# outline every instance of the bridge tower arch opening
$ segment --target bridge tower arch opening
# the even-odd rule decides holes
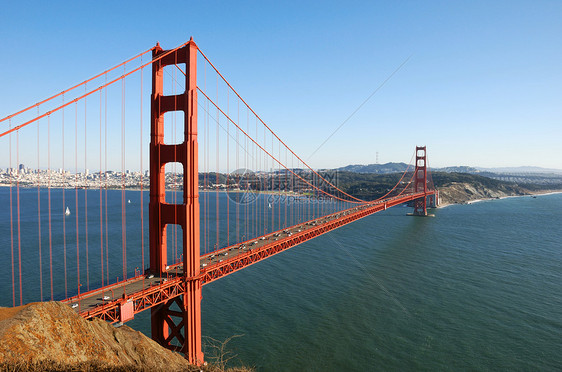
[[[151,324],[152,338],[164,347],[183,353],[190,363],[200,365],[204,362],[201,341],[201,312],[202,284],[198,278],[200,269],[200,243],[198,175],[197,110],[197,57],[198,49],[192,38],[185,46],[172,52],[164,50],[158,45],[153,49],[153,58],[162,57],[152,64],[151,129],[150,156],[150,202],[149,206],[150,236],[150,272],[163,277],[169,264],[167,260],[166,225],[177,224],[181,226],[182,235],[184,294],[151,309]],[[180,163],[183,168],[183,203],[179,204],[166,203],[165,192],[165,165],[172,162]],[[175,144],[164,144],[164,117],[166,112],[183,111],[184,133],[183,142]],[[185,92],[174,95],[164,95],[164,66],[185,64]]]

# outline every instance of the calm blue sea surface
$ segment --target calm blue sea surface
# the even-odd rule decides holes
[[[229,344],[238,361],[262,371],[478,370],[556,371],[562,369],[562,194],[536,197],[521,197],[450,206],[432,211],[434,218],[407,217],[410,208],[396,207],[341,228],[204,287],[202,307],[204,335],[220,341],[238,334]],[[9,197],[7,190],[0,189],[0,202],[3,207],[0,216],[0,253],[6,268],[0,272],[0,305],[11,306],[12,299]],[[134,270],[141,251],[132,247],[140,241],[141,224],[132,216],[127,238],[129,269]],[[37,259],[30,253],[22,262],[25,278],[37,278]],[[120,221],[114,232],[115,256],[109,261],[115,263],[122,259]],[[128,324],[149,334],[149,313],[144,313]],[[126,191],[133,205],[140,199],[140,192]],[[24,300],[38,300],[38,293],[26,293],[24,284]],[[21,241],[28,239],[31,252],[38,252],[29,233]],[[122,264],[110,269],[112,276],[119,275]],[[121,201],[121,192],[115,191],[113,197]],[[55,275],[60,284],[62,274],[59,270]],[[71,240],[69,251],[77,251]],[[61,254],[57,251],[55,261],[60,262]],[[43,266],[44,278],[49,274]],[[113,212],[120,217],[120,208]],[[96,208],[93,195],[90,202]]]

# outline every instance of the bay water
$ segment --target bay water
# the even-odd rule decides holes
[[[453,205],[430,211],[435,217],[421,218],[406,216],[412,209],[399,206],[368,217],[312,240],[204,287],[202,305],[202,327],[204,337],[221,340],[234,336],[227,346],[236,356],[231,363],[253,366],[259,371],[483,370],[557,371],[562,369],[562,194],[484,201],[468,205]],[[0,254],[6,268],[0,272],[0,306],[12,306],[10,220],[7,211],[8,192],[0,189],[2,212]],[[32,258],[38,250],[33,247],[22,259],[24,281],[38,270]],[[150,313],[146,311],[127,324],[150,335]],[[133,219],[127,227],[127,244],[133,246],[140,238],[141,225]],[[127,256],[130,271],[134,268],[140,252],[133,250]],[[62,272],[55,272],[55,297],[62,296],[60,288]],[[37,300],[36,290],[26,292],[24,284],[23,302]],[[111,263],[116,264],[122,252],[116,246]],[[112,276],[121,271],[121,264],[111,269]],[[127,191],[127,195],[135,203],[135,191]],[[43,297],[48,297],[48,284],[44,284]],[[61,257],[58,249],[53,260],[60,262]],[[94,210],[96,197],[88,201]],[[69,251],[77,250],[69,240]],[[48,276],[44,257],[43,272]],[[116,190],[114,198],[122,197]]]

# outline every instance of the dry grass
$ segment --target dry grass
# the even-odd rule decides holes
[[[89,372],[93,371],[110,372],[152,372],[155,370],[145,367],[136,365],[114,366],[95,361],[72,364],[68,364],[47,360],[48,361],[21,361],[13,363],[0,363],[0,372],[18,372],[22,371],[38,372],[42,371],[55,372],[62,372],[66,371],[75,372]],[[248,372],[253,372],[255,368],[245,367],[227,367],[227,364],[238,356],[228,349],[228,343],[233,339],[243,335],[235,335],[223,341],[216,340],[209,337],[205,337],[205,357],[208,362],[205,366],[200,367],[187,365],[184,368],[175,370],[169,369],[164,370],[167,372]]]
[[[39,372],[45,371],[52,372],[90,372],[94,371],[109,372],[153,372],[154,370],[133,365],[129,366],[119,366],[121,367],[110,366],[96,362],[87,362],[70,365],[51,361],[40,361],[36,362],[28,361],[23,361],[16,363],[0,363],[0,372],[24,372],[22,371]],[[210,372],[253,372],[253,369],[245,367],[238,367],[230,368],[220,367],[209,363],[208,365],[203,367],[189,366],[184,369],[172,371],[166,368],[166,372],[193,372],[197,371]]]

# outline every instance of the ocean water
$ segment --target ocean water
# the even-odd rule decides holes
[[[236,335],[227,345],[236,356],[233,362],[254,366],[259,371],[352,371],[401,370],[558,371],[562,365],[562,194],[485,201],[468,205],[454,205],[431,211],[436,217],[420,218],[406,216],[410,208],[396,207],[363,219],[289,250],[204,287],[202,306],[203,335],[220,341]],[[7,268],[0,273],[1,302],[4,307],[12,303],[10,259],[9,219],[1,222],[3,238],[0,251]],[[149,334],[149,312],[138,315],[129,325]],[[128,245],[139,234],[129,234]]]

